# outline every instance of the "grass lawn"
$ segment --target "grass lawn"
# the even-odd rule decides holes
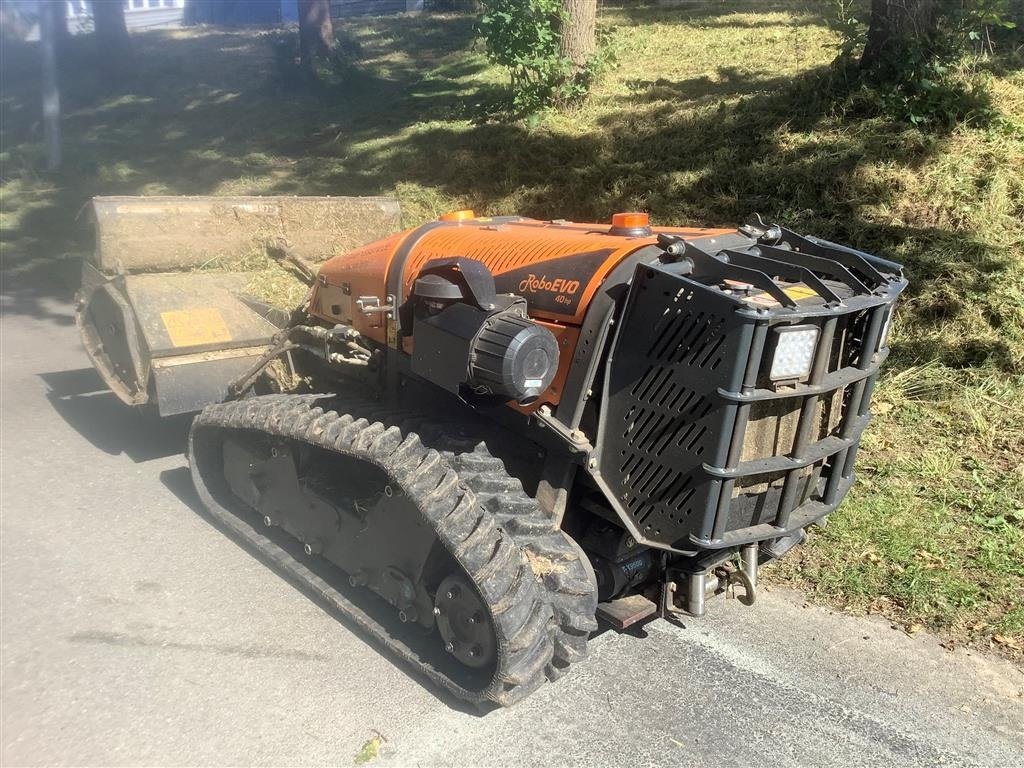
[[[989,126],[962,126],[939,135],[879,120],[847,120],[823,98],[822,80],[835,53],[833,33],[806,3],[720,2],[668,8],[606,7],[600,15],[619,60],[580,110],[508,126],[477,120],[500,97],[504,79],[473,46],[472,18],[456,15],[353,20],[338,25],[345,58],[318,86],[299,85],[289,71],[289,38],[278,32],[201,29],[135,35],[136,61],[116,88],[101,86],[82,39],[68,52],[63,79],[66,168],[53,176],[43,172],[35,51],[5,44],[2,65],[2,256],[5,270],[49,270],[55,260],[77,259],[91,247],[89,226],[77,213],[94,194],[393,194],[401,198],[409,225],[461,206],[484,212],[604,220],[615,210],[646,208],[657,223],[733,225],[755,210],[805,231],[904,261],[913,283],[894,325],[892,361],[877,394],[877,414],[859,458],[859,481],[850,498],[801,552],[772,568],[772,574],[846,610],[883,613],[909,631],[928,626],[950,639],[1024,658],[1024,72],[994,65],[985,73],[1003,116]]]

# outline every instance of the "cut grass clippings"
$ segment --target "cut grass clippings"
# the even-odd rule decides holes
[[[453,209],[604,221],[616,210],[648,209],[656,223],[734,225],[754,210],[801,230],[905,262],[911,283],[893,326],[891,359],[878,388],[876,414],[858,459],[858,483],[826,527],[766,574],[851,611],[880,613],[904,628],[928,627],[949,639],[1024,659],[1024,221],[1024,79],[1019,60],[984,62],[976,77],[986,80],[1001,117],[937,134],[878,118],[849,120],[829,97],[836,39],[814,5],[782,2],[714,2],[661,7],[603,5],[600,20],[619,60],[580,109],[509,125],[487,119],[504,96],[505,73],[490,67],[473,38],[471,15],[427,15],[344,20],[337,25],[346,55],[316,86],[297,81],[290,65],[293,40],[287,33],[208,28],[135,34],[136,61],[116,88],[102,85],[89,58],[88,38],[72,40],[62,72],[66,166],[58,175],[44,173],[35,48],[6,42],[2,52],[2,257],[5,268],[26,269],[59,257],[78,258],[92,246],[88,222],[75,214],[95,194],[388,194],[400,197],[408,226]],[[290,306],[303,292],[276,263],[263,262],[252,280],[262,295]]]
[[[382,745],[386,740],[380,733],[375,731],[373,736],[364,743],[358,752],[353,755],[353,765],[357,766],[364,765],[371,762],[379,757]]]

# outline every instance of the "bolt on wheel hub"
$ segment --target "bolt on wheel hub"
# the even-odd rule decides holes
[[[485,605],[477,593],[468,582],[459,576],[449,576],[441,582],[436,593],[434,614],[445,649],[463,664],[473,668],[479,668],[491,663],[495,659],[496,647],[494,631]]]

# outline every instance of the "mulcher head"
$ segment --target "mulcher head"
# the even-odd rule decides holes
[[[250,277],[240,272],[213,271],[210,265],[240,263],[245,257],[269,248],[285,247],[289,255],[305,262],[316,263],[397,231],[401,223],[398,202],[387,198],[271,197],[98,197],[91,203],[96,226],[96,251],[83,267],[83,287],[79,294],[76,321],[90,359],[113,392],[128,405],[155,403],[162,415],[191,412],[224,399],[228,384],[249,369],[266,351],[279,328],[271,321],[275,316],[242,294]]]

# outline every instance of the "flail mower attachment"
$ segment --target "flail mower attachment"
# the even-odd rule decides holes
[[[283,318],[243,294],[250,276],[240,272],[213,271],[210,267],[241,262],[244,257],[271,248],[286,248],[289,257],[313,264],[394,233],[401,226],[398,201],[379,197],[96,197],[91,204],[96,228],[96,250],[83,267],[83,285],[78,297],[76,320],[87,352],[104,381],[121,400],[130,405],[155,404],[162,416],[195,411],[225,398],[227,385],[247,370],[265,353]]]

